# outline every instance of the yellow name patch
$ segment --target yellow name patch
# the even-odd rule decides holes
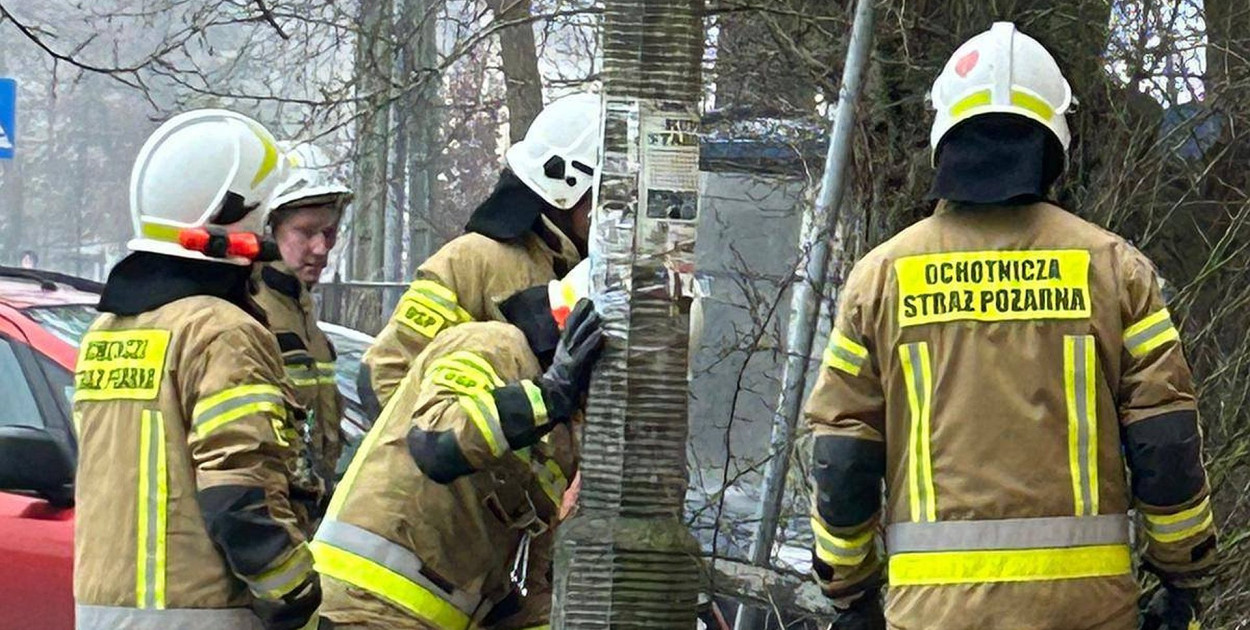
[[[171,332],[163,330],[90,331],[82,340],[76,367],[75,400],[155,400],[159,394]]]
[[[900,327],[961,320],[998,321],[1048,319],[1085,319],[1091,315],[1088,272],[1090,256],[1087,250],[1028,250],[1017,251],[955,252],[905,257],[894,262],[899,292],[898,319]]]
[[[398,311],[400,322],[426,337],[432,339],[436,336],[448,320],[434,308],[426,304],[418,297],[408,294],[401,300]]]

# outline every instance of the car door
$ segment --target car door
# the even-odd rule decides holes
[[[66,505],[56,505],[32,493],[10,491],[0,488],[0,557],[4,568],[0,572],[0,630],[72,630],[74,625],[72,587],[73,551],[73,508]],[[65,368],[34,350],[14,322],[0,314],[0,391],[5,392],[5,401],[0,407],[0,426],[19,425],[43,428],[59,435],[68,435],[66,387],[72,384],[72,376]]]

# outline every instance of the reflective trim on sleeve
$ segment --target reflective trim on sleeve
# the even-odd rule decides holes
[[[168,515],[168,473],[164,423],[160,412],[145,409],[141,414],[137,508],[137,545],[135,593],[137,608],[164,609],[166,602],[167,527]]]
[[[1124,346],[1133,358],[1142,358],[1155,349],[1170,341],[1179,340],[1179,333],[1171,321],[1169,310],[1163,308],[1133,324],[1124,331]]]
[[[123,627],[132,630],[169,630],[173,628],[180,630],[265,630],[258,617],[247,608],[145,609],[117,606],[104,606],[76,604],[74,613],[76,630],[116,630]]]
[[[933,382],[929,350],[927,342],[918,342],[898,347],[906,383],[910,413],[910,432],[908,444],[908,482],[911,518],[913,522],[936,522],[936,495],[932,472],[930,419],[931,415]]]
[[[541,427],[549,422],[549,418],[548,411],[543,398],[542,391],[530,379],[521,380],[521,385],[531,406],[532,411],[533,423],[535,427]]]
[[[554,506],[561,506],[563,495],[569,484],[566,476],[555,460],[534,458],[530,463],[542,489]]]
[[[871,527],[866,531],[849,537],[845,537],[831,533],[816,516],[810,518],[812,529],[815,535],[816,543],[815,551],[818,558],[828,564],[835,566],[855,566],[861,564],[867,557],[874,543],[876,529]]]
[[[252,579],[246,579],[249,588],[256,597],[268,600],[278,600],[291,592],[309,578],[313,569],[313,559],[307,544],[301,543],[286,559]]]
[[[317,370],[317,375],[318,383],[324,385],[332,385],[336,383],[336,364],[333,362],[319,362],[316,364]]]
[[[327,519],[319,528],[312,546],[318,571],[372,592],[443,628],[461,630],[466,627],[481,600],[466,593],[449,593],[422,574],[425,563],[410,550],[364,528],[341,521]]]
[[[852,376],[858,376],[868,358],[868,352],[865,347],[852,340],[837,329],[833,329],[830,335],[829,342],[825,350],[823,360],[826,367],[840,370]]]
[[[446,287],[436,282],[428,280],[418,280],[413,282],[403,295],[395,311],[394,320],[428,338],[432,339],[444,328],[473,320],[472,316],[459,305],[455,293]]]
[[[270,413],[284,420],[286,416],[285,400],[279,387],[266,384],[256,384],[233,387],[199,400],[195,406],[193,413],[193,428],[199,436],[204,437],[225,424],[252,414]]]
[[[288,379],[297,387],[307,387],[321,385],[335,385],[335,370],[334,363],[317,362],[314,366],[303,363],[288,363],[285,368]]]
[[[890,556],[888,572],[890,586],[936,585],[1056,580],[1128,575],[1132,573],[1130,549],[1124,544],[1076,547],[1004,550],[951,551],[927,553],[903,553]]]
[[[1160,543],[1174,543],[1203,533],[1213,527],[1213,515],[1208,497],[1194,507],[1173,514],[1159,515],[1145,513],[1145,528],[1147,536]]]
[[[1049,517],[964,521],[945,521],[930,523],[912,523],[902,522],[889,525],[886,530],[887,548],[891,554],[925,552],[1048,548],[1124,544],[1129,543],[1129,518],[1124,514],[1081,517]]]
[[[1074,498],[1074,508],[1076,516],[1089,516],[1099,513],[1098,446],[1096,395],[1096,358],[1094,337],[1089,335],[1064,336],[1064,378],[1068,425],[1068,446],[1071,481]]]
[[[457,399],[487,443],[493,456],[499,457],[509,450],[510,446],[502,429],[493,397],[487,395],[459,395]]]

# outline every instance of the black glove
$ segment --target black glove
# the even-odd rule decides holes
[[[549,418],[554,422],[567,422],[580,407],[582,397],[587,392],[593,365],[601,354],[603,338],[602,324],[591,300],[582,298],[575,306],[568,318],[551,365],[535,383],[542,392]]]
[[[1201,612],[1198,590],[1176,588],[1166,586],[1155,593],[1148,604],[1143,616],[1142,630],[1190,630],[1198,627],[1197,622]]]
[[[317,613],[321,603],[322,596],[318,575],[315,574],[280,600],[253,599],[252,610],[261,621],[265,630],[300,630],[309,626],[310,622]]]
[[[865,593],[853,602],[845,609],[838,608],[838,616],[829,627],[829,630],[885,630],[886,626],[882,606],[878,592],[874,590]]]

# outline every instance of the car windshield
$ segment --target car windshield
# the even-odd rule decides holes
[[[23,312],[42,327],[73,346],[77,347],[88,329],[99,313],[94,306],[89,304],[72,304],[69,305],[46,306],[27,308]]]

